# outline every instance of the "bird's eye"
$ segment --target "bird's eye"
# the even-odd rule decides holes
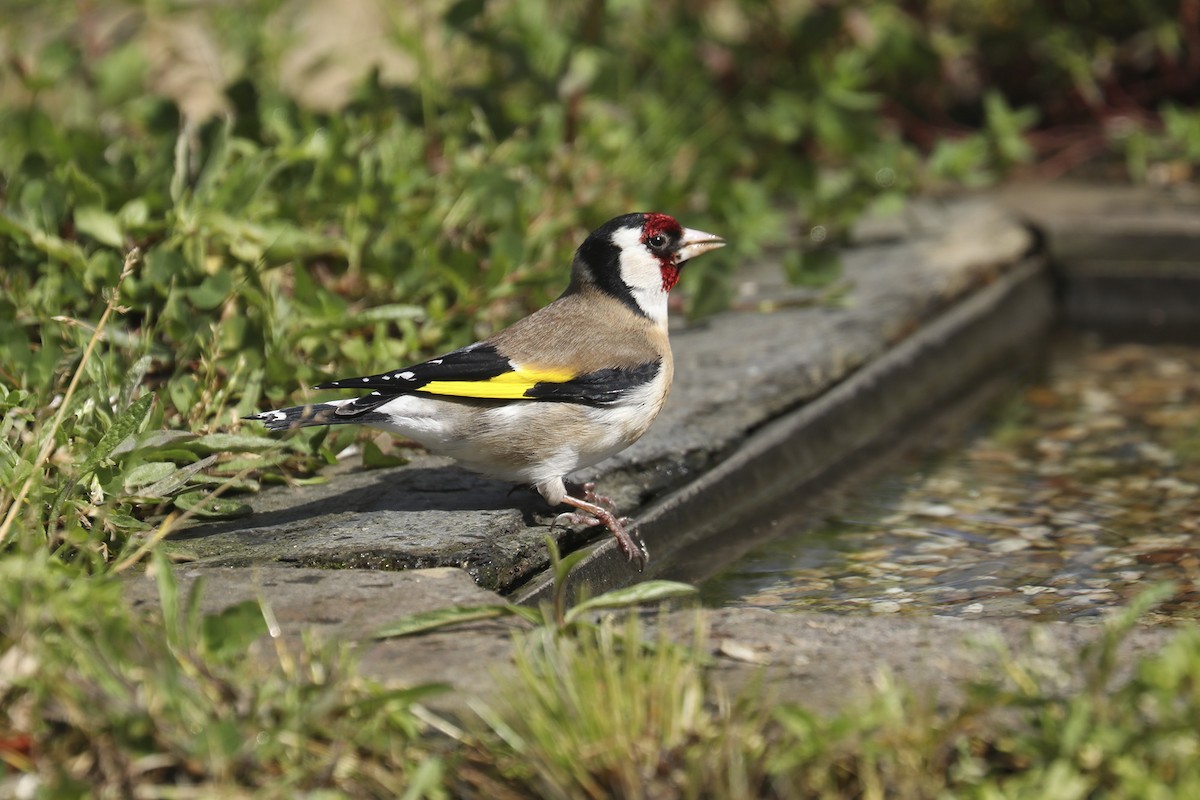
[[[649,238],[648,241],[649,246],[655,249],[663,248],[667,242],[667,240],[665,236],[661,234],[656,234]]]

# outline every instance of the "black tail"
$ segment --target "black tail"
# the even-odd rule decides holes
[[[351,416],[340,416],[336,415],[337,405],[325,403],[291,407],[273,411],[260,412],[243,419],[261,421],[268,430],[275,431],[287,430],[292,428],[349,423],[362,423],[362,418]]]

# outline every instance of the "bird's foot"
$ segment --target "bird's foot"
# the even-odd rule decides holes
[[[649,557],[644,544],[635,540],[632,534],[635,529],[634,521],[627,517],[618,517],[610,510],[588,500],[567,496],[563,502],[578,509],[574,512],[566,512],[557,516],[552,526],[560,523],[581,524],[590,526],[603,525],[608,528],[615,538],[622,553],[632,562],[636,562],[640,571],[645,567]]]
[[[582,499],[588,503],[600,506],[615,515],[617,512],[615,500],[607,496],[598,494],[595,490],[596,485],[594,481],[579,484],[571,483],[566,484],[570,495],[582,497]]]

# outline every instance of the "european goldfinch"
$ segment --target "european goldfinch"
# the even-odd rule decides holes
[[[418,364],[379,374],[331,381],[315,388],[370,390],[362,396],[265,412],[246,418],[262,421],[270,431],[306,426],[359,423],[401,434],[437,454],[453,457],[468,469],[535,488],[552,507],[565,503],[577,510],[559,515],[556,521],[607,526],[628,558],[644,564],[649,556],[630,536],[631,520],[617,517],[610,500],[595,494],[590,484],[568,490],[564,477],[622,451],[642,436],[662,409],[673,381],[673,364],[667,329],[667,298],[687,260],[725,244],[718,236],[682,227],[673,217],[658,213],[633,213],[614,218],[590,234],[574,254],[568,288],[552,303],[487,339]]]

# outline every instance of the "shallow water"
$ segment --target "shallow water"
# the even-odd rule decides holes
[[[1157,581],[1175,581],[1176,593],[1155,614],[1163,620],[1200,616],[1200,348],[1171,345],[1096,345],[1075,340],[1057,347],[1042,378],[1014,394],[951,448],[902,456],[879,477],[822,509],[809,507],[778,515],[768,523],[786,532],[757,548],[701,587],[707,605],[871,613],[919,613],[958,616],[1069,619],[1101,615]]]

